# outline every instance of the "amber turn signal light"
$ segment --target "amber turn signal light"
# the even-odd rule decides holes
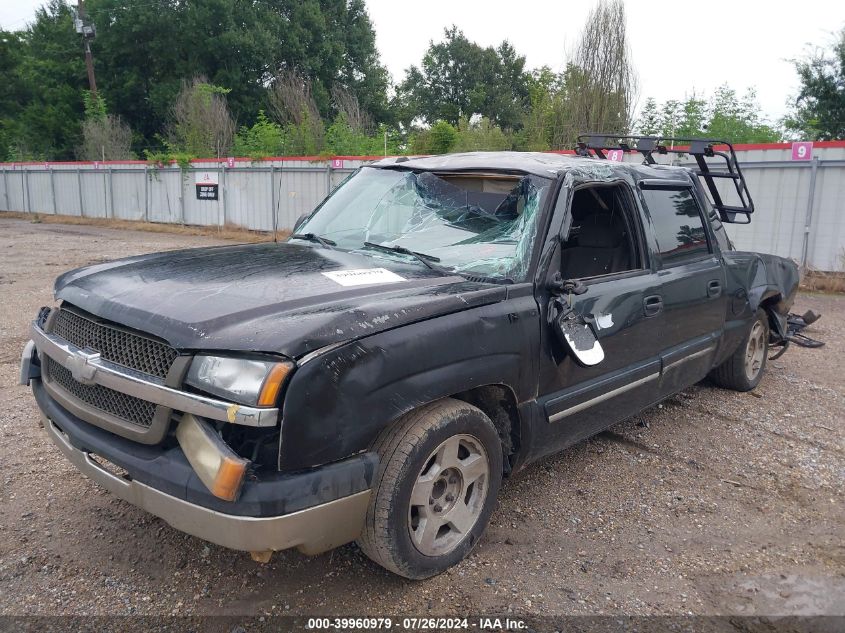
[[[245,476],[249,461],[238,456],[217,434],[208,422],[189,414],[184,414],[176,430],[177,439],[187,459],[197,476],[213,495],[227,501],[235,501],[239,495]]]
[[[247,461],[240,458],[223,457],[220,462],[216,475],[213,480],[210,490],[215,496],[221,499],[229,501],[234,501],[237,497],[244,479],[246,471]]]
[[[292,363],[277,363],[272,367],[264,381],[257,402],[258,406],[274,406],[280,393],[286,379],[293,367]]]

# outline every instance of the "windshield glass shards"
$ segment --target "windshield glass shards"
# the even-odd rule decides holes
[[[336,242],[338,248],[374,252],[365,243],[397,248],[385,256],[409,257],[401,251],[413,251],[437,259],[439,269],[492,279],[522,281],[526,276],[535,237],[540,210],[553,181],[538,176],[483,173],[434,173],[372,168],[363,168],[335,191],[297,230],[301,233],[310,233]]]

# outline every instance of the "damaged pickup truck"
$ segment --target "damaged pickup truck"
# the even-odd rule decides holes
[[[84,474],[118,496],[194,536],[268,560],[272,552],[292,547],[312,555],[355,540],[367,556],[397,574],[418,580],[442,572],[468,555],[488,524],[503,477],[532,461],[566,448],[707,377],[727,388],[750,391],[762,380],[769,346],[785,343],[787,314],[799,284],[796,265],[778,257],[734,250],[723,223],[749,219],[753,206],[731,146],[696,140],[685,151],[699,162],[697,168],[656,165],[653,156],[669,151],[659,139],[590,137],[579,145],[580,156],[502,152],[385,160],[359,169],[298,224],[287,242],[221,246],[138,256],[70,271],[55,281],[56,306],[40,309],[22,358],[21,382],[31,385],[48,437]],[[641,152],[644,164],[612,162],[603,158],[611,147]],[[739,204],[727,205],[717,179],[738,193]]]

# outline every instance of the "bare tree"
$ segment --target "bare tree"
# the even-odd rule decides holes
[[[87,118],[82,124],[82,143],[77,149],[77,155],[80,160],[124,160],[134,158],[131,150],[132,134],[131,129],[119,116],[107,114],[100,116]]]
[[[375,128],[374,122],[371,116],[365,111],[361,107],[357,96],[346,88],[336,83],[332,88],[331,93],[332,101],[337,113],[344,116],[350,128],[355,131],[368,135],[372,134]]]
[[[576,46],[569,56],[565,74],[564,88],[556,105],[552,134],[552,147],[567,148],[572,146],[580,131],[613,131],[626,134],[631,127],[638,85],[637,77],[632,65],[627,33],[625,8],[621,0],[602,0],[589,14]]]
[[[189,154],[203,157],[224,156],[231,152],[236,126],[228,107],[226,99],[227,89],[212,85],[203,77],[196,77],[192,81],[184,83],[172,109],[172,120],[170,130],[170,138],[174,146]]]
[[[276,75],[271,86],[269,96],[270,111],[278,122],[288,127],[292,153],[303,153],[307,154],[318,153],[323,149],[325,130],[318,106],[313,96],[311,80],[290,69],[282,69]]]

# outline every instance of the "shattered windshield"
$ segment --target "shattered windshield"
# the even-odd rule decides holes
[[[312,234],[333,241],[338,248],[365,252],[381,257],[414,258],[402,253],[390,253],[367,246],[364,242],[389,247],[399,247],[425,255],[448,271],[503,280],[521,281],[526,277],[541,207],[553,181],[541,177],[483,173],[438,173],[372,168],[362,168],[335,191],[296,231],[300,234]]]

